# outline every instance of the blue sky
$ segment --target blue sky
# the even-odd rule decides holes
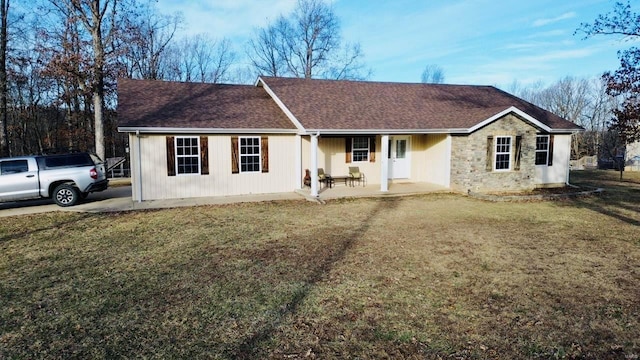
[[[446,83],[494,85],[505,88],[515,81],[522,85],[540,82],[548,84],[566,76],[583,77],[595,77],[607,70],[615,70],[619,64],[616,52],[631,46],[631,42],[612,37],[599,36],[583,40],[583,34],[573,35],[581,22],[592,22],[598,15],[612,11],[615,1],[611,0],[508,0],[392,0],[333,0],[332,6],[341,23],[343,41],[361,43],[367,66],[374,71],[370,81],[419,82],[425,65],[436,64],[444,70]],[[214,37],[228,37],[238,53],[242,53],[255,28],[264,26],[279,15],[291,11],[295,5],[296,0],[158,0],[158,8],[165,13],[183,12],[186,27],[181,34],[207,33]],[[639,12],[640,8],[634,6],[634,11]]]

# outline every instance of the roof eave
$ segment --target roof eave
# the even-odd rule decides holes
[[[308,129],[304,132],[301,132],[300,135],[314,135],[319,133],[326,135],[369,135],[376,134],[374,135],[383,134],[393,135],[406,134],[444,134],[467,133],[469,129],[448,128],[450,129]]]
[[[508,114],[513,113],[529,122],[535,126],[541,129],[546,132],[555,134],[562,133],[574,133],[584,131],[581,127],[576,128],[564,129],[552,128],[545,124],[523,111],[514,106],[508,108],[469,128],[467,132],[471,133],[501,118]]]
[[[118,132],[125,133],[157,134],[168,134],[166,133],[175,134],[298,134],[298,129],[263,128],[214,128],[183,128],[161,127],[133,127],[123,126],[118,128]]]

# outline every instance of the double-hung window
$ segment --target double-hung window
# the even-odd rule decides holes
[[[175,147],[176,145],[176,166],[177,174],[200,174],[200,146],[198,137],[176,137]]]
[[[261,154],[260,137],[239,137],[240,145],[239,143],[240,155],[240,172],[261,172]]]
[[[537,135],[536,140],[535,165],[548,165],[549,147],[549,135]]]
[[[353,140],[352,146],[353,162],[365,162],[369,161],[369,152],[370,146],[369,141],[371,140],[367,137],[354,137]]]
[[[511,169],[511,159],[512,137],[508,136],[497,136],[495,142],[495,154],[494,169],[497,171],[507,171]]]

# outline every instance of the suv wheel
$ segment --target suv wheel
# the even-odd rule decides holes
[[[67,184],[61,184],[54,189],[53,195],[53,199],[57,205],[64,207],[71,206],[75,205],[78,201],[80,196],[79,191],[75,186]]]

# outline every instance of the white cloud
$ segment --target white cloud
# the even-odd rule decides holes
[[[533,24],[534,27],[539,27],[543,26],[560,21],[570,19],[576,17],[577,14],[574,12],[568,12],[554,18],[549,18],[539,19],[534,21]]]
[[[189,1],[189,6],[185,6],[185,2],[173,0],[159,0],[157,6],[164,13],[182,12],[186,20],[186,27],[185,34],[191,35],[201,33],[207,33],[217,38],[227,37],[233,38],[249,36],[254,28],[263,26],[281,14],[286,14],[294,8],[296,0],[257,1],[251,0],[224,0],[220,1],[194,0]]]

